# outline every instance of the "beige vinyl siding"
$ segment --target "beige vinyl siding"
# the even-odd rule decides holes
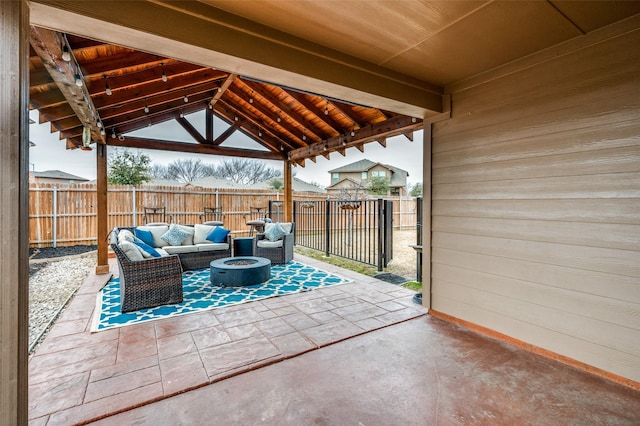
[[[640,29],[611,39],[601,40],[533,65],[530,57],[525,68],[513,72],[484,76],[484,82],[457,89],[452,94],[452,118],[432,125],[432,309],[489,328],[512,337],[635,381],[640,381],[640,48]]]

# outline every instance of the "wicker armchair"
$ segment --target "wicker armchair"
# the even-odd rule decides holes
[[[116,244],[110,245],[116,255],[119,268],[121,305],[121,312],[127,312],[169,304],[179,303],[183,301],[182,269],[179,257],[174,255],[164,257],[147,259],[132,262]]]
[[[257,234],[254,240],[254,245],[253,250],[254,256],[259,257],[267,258],[271,260],[272,264],[284,264],[292,260],[294,255],[293,249],[294,245],[295,222],[292,222],[290,232],[282,237],[281,244],[279,244],[280,240],[274,243],[268,240],[264,233]]]

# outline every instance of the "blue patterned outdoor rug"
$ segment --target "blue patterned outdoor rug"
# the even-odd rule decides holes
[[[295,261],[291,261],[284,265],[271,265],[271,278],[266,282],[258,285],[239,287],[219,287],[211,284],[209,268],[183,272],[183,302],[179,304],[166,305],[127,313],[120,313],[120,289],[118,277],[112,278],[98,294],[96,307],[91,327],[92,332],[138,323],[224,307],[252,301],[350,282],[350,280]]]

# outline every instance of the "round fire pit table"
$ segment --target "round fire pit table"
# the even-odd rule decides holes
[[[258,284],[267,281],[270,277],[271,261],[265,258],[248,256],[236,257],[223,258],[215,260],[210,263],[210,279],[212,284],[223,287],[232,286],[246,286]]]

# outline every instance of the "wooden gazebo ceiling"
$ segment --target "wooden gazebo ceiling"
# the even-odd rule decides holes
[[[403,134],[412,140],[412,132],[422,127],[422,120],[366,106],[361,106],[251,79],[225,71],[196,65],[127,48],[36,27],[31,28],[30,81],[30,108],[39,110],[41,122],[50,122],[52,131],[60,131],[60,139],[66,139],[68,149],[83,148],[83,130],[86,125],[91,132],[91,143],[105,143],[109,145],[268,159],[288,159],[302,166],[307,158],[313,160],[320,154],[328,158],[331,152],[345,153],[345,148],[354,147],[362,150],[365,143],[376,141],[384,145],[388,137]],[[175,120],[194,138],[194,143],[177,142],[136,138],[122,135],[168,120]],[[235,131],[241,131],[264,147],[263,151],[224,147],[224,141]],[[206,112],[206,131],[203,136],[182,116],[201,110]],[[213,114],[232,126],[216,138],[213,137]],[[63,58],[68,45],[70,61]]]

